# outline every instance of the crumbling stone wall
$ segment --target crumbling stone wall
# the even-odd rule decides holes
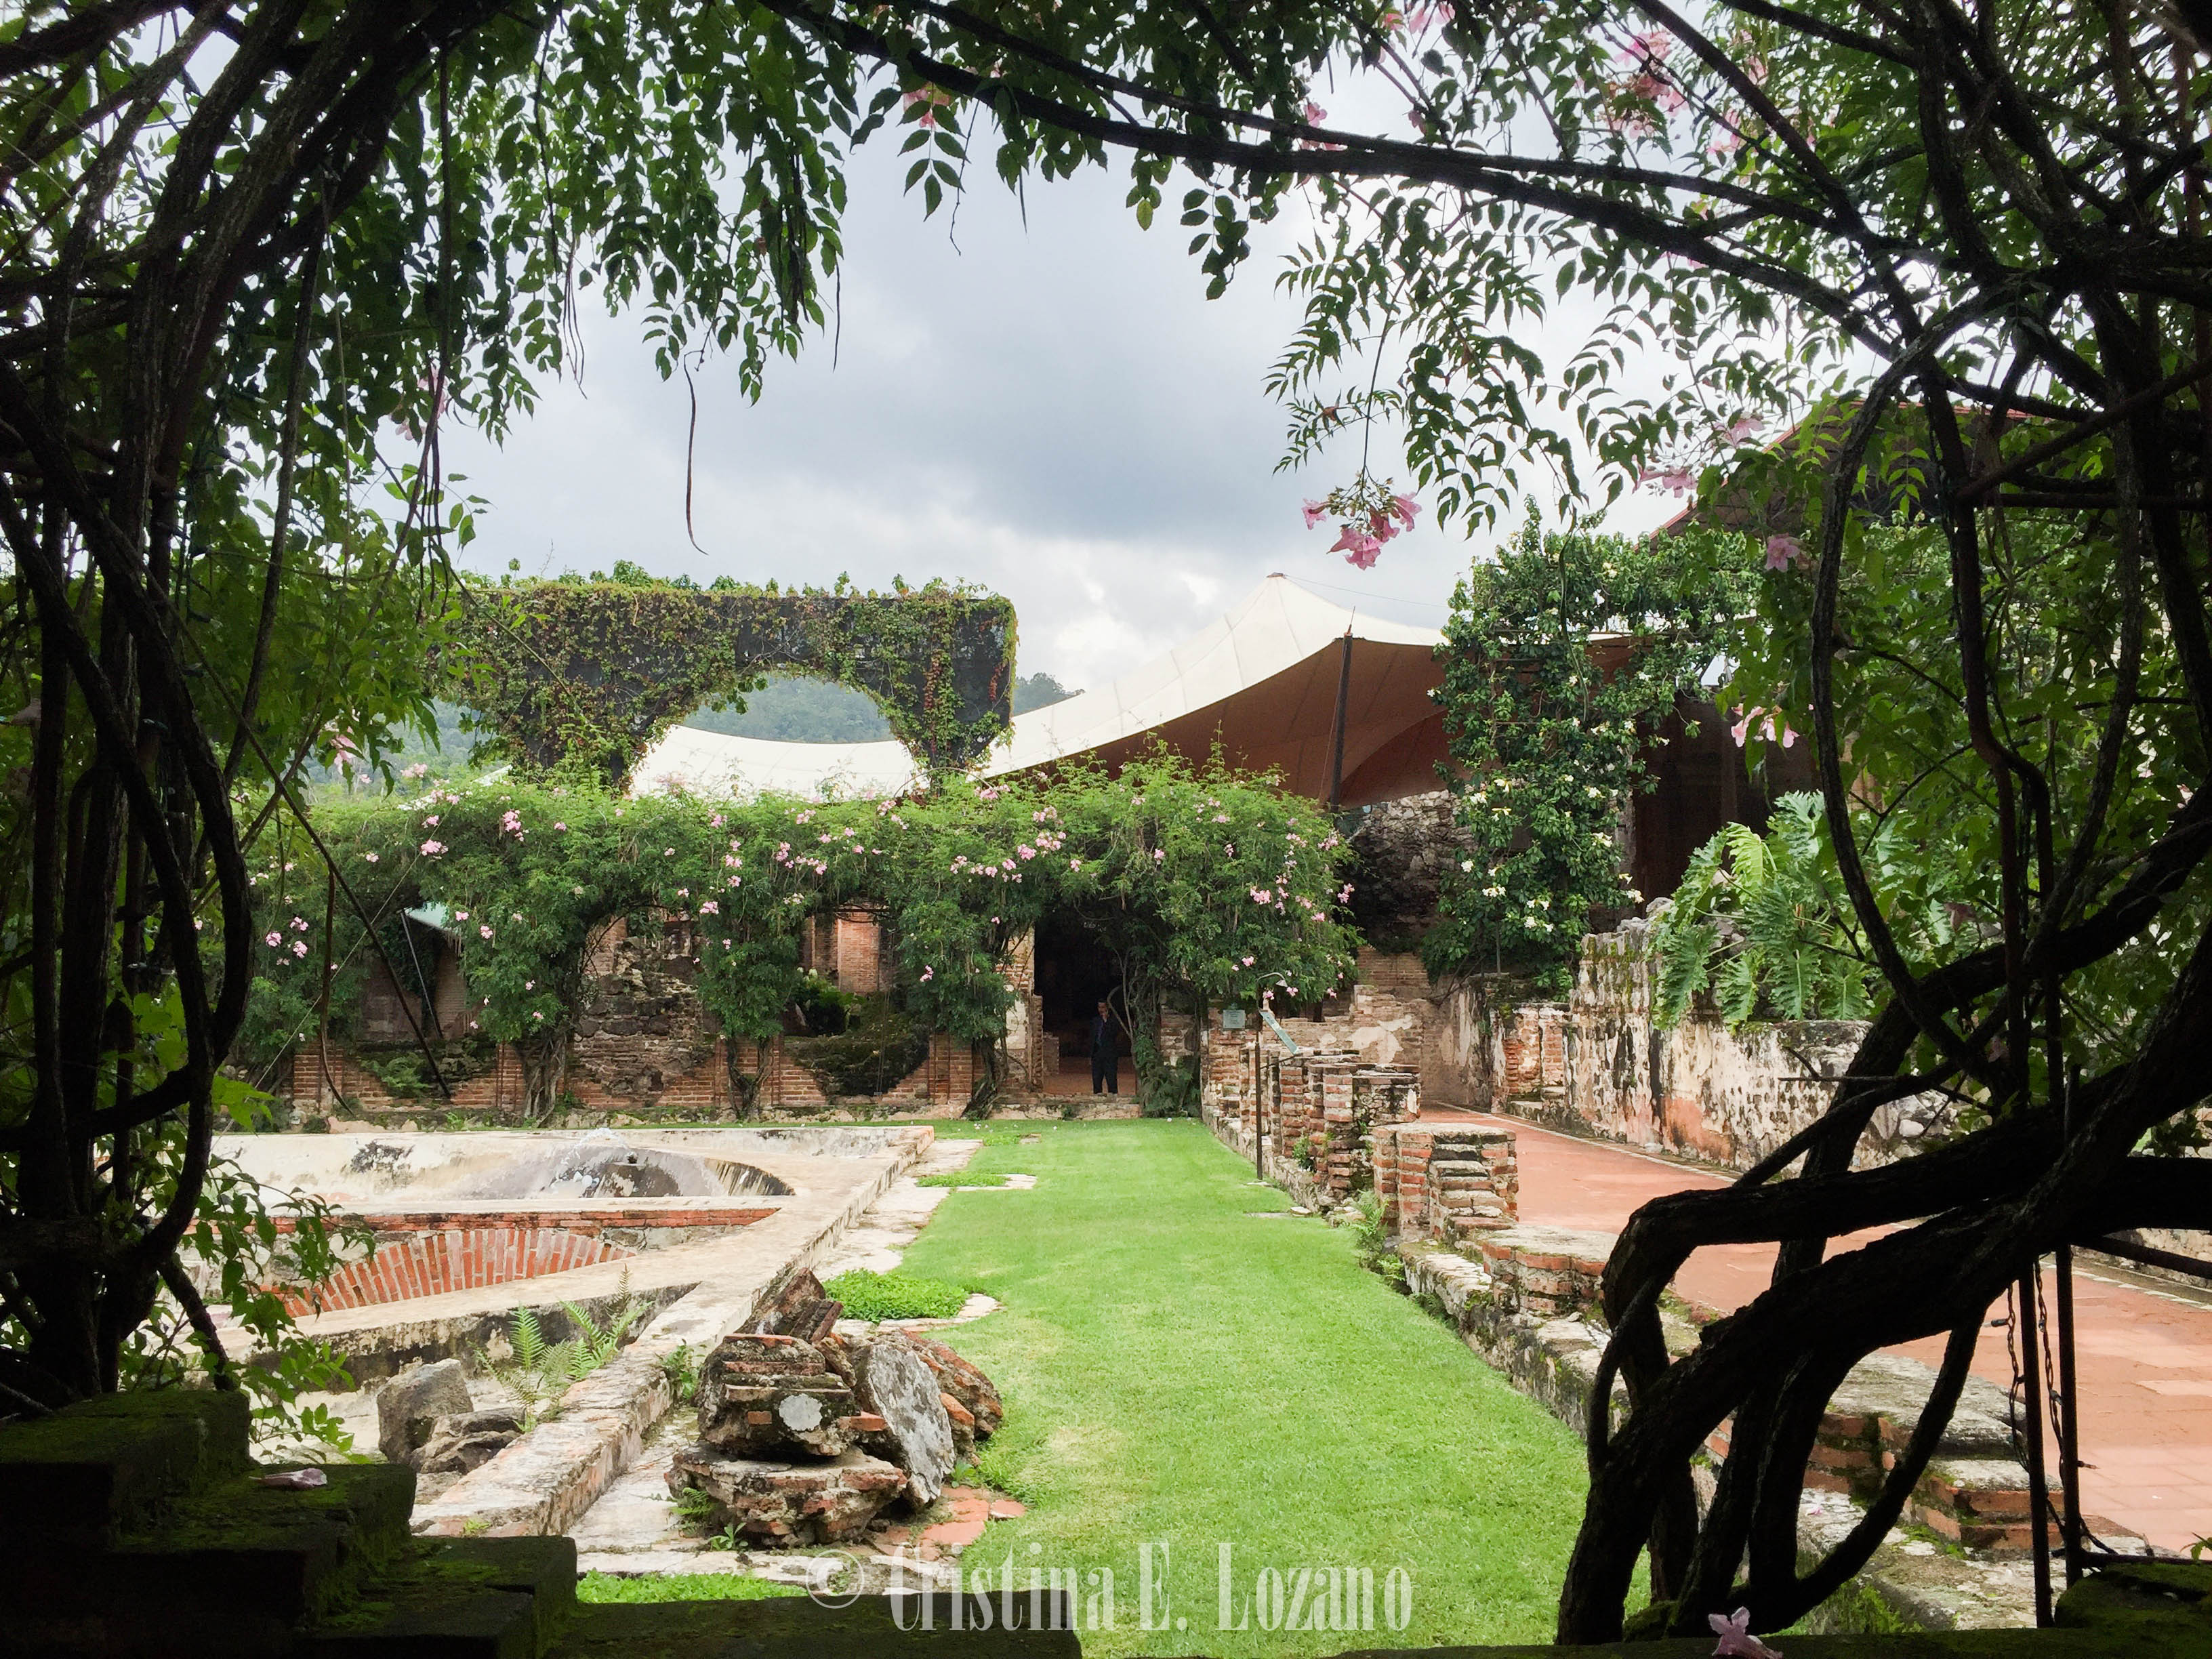
[[[1585,936],[1567,1002],[1528,1000],[1525,984],[1509,976],[1477,976],[1441,996],[1423,1068],[1424,1091],[1432,1100],[1521,1115],[1580,1133],[1684,1153],[1732,1167],[1747,1167],[1823,1113],[1866,1028],[1860,1021],[1807,1021],[1755,1024],[1732,1033],[1711,1008],[1695,1008],[1671,1031],[1653,1024],[1650,922],[1637,918],[1611,933]],[[1865,1162],[1888,1162],[1946,1121],[1939,1099],[1920,1096],[1879,1109],[1868,1138]]]
[[[664,1103],[672,1085],[696,1073],[712,1097],[714,1076],[727,1067],[714,1066],[721,1032],[695,990],[697,969],[688,934],[676,929],[659,938],[635,938],[612,929],[596,951],[577,1006],[569,1060],[569,1087],[584,1103],[617,1108]]]
[[[1441,890],[1447,873],[1468,855],[1468,840],[1454,822],[1454,795],[1441,790],[1369,807],[1350,838],[1352,918],[1364,934],[1392,951],[1407,951],[1437,922]]]

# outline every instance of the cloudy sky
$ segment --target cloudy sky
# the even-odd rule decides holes
[[[1210,302],[1182,232],[1164,221],[1146,234],[1121,204],[1126,181],[1103,173],[1030,189],[1024,207],[993,181],[975,190],[952,220],[924,218],[890,146],[878,143],[855,162],[837,358],[822,338],[797,362],[776,363],[760,403],[745,401],[732,363],[710,361],[700,376],[694,514],[702,554],[688,544],[683,519],[687,389],[659,380],[634,319],[587,318],[583,383],[547,386],[539,410],[499,448],[455,434],[446,458],[492,506],[469,562],[486,570],[601,569],[626,556],[659,574],[830,583],[842,571],[865,586],[938,577],[973,580],[1012,597],[1021,617],[1020,671],[1048,670],[1074,688],[1101,685],[1219,613],[1269,572],[1284,571],[1328,597],[1400,621],[1440,625],[1455,577],[1495,536],[1422,529],[1393,542],[1371,573],[1325,553],[1335,529],[1304,530],[1298,504],[1351,477],[1357,444],[1300,473],[1277,473],[1283,415],[1262,389],[1267,368],[1294,330],[1297,311],[1272,286],[1291,228],[1256,228],[1257,253],[1223,299]],[[1674,504],[1646,498],[1614,512],[1617,528],[1657,522]]]

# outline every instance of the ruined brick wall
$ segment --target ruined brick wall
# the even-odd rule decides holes
[[[451,1101],[437,1094],[434,1085],[416,1098],[396,1097],[358,1058],[333,1040],[325,1055],[311,1042],[295,1054],[267,1085],[270,1092],[291,1103],[295,1110],[319,1115],[356,1110],[393,1115],[460,1110],[500,1117],[520,1112],[525,1101],[524,1074],[520,1054],[512,1045],[499,1044],[490,1070],[453,1084]]]
[[[830,925],[833,932],[830,975],[841,990],[857,994],[873,994],[884,988],[885,979],[882,963],[883,929],[879,916],[865,909],[840,910]]]
[[[1741,1169],[1756,1161],[1820,1115],[1866,1028],[1856,1021],[1811,1021],[1755,1024],[1732,1033],[1711,1009],[1695,1009],[1671,1032],[1651,1023],[1650,922],[1639,919],[1583,939],[1572,990],[1566,1003],[1527,1000],[1525,984],[1509,976],[1474,976],[1442,995],[1421,1070],[1424,1095],[1440,1103],[1508,1113],[1631,1144],[1674,1150]],[[1881,1162],[1901,1155],[1938,1120],[1938,1103],[1920,1097],[1880,1109],[1869,1133],[1864,1161]]]
[[[1417,1075],[1409,1068],[1364,1066],[1355,1054],[1340,1050],[1286,1052],[1272,1034],[1221,1030],[1217,1011],[1208,1045],[1206,1085],[1201,1101],[1201,1118],[1218,1137],[1299,1196],[1318,1203],[1337,1203],[1376,1184],[1375,1158],[1370,1148],[1383,1127],[1414,1116],[1420,1105]]]
[[[1462,1123],[1425,1124],[1401,1121],[1376,1127],[1372,1134],[1373,1182],[1387,1231],[1398,1238],[1426,1240],[1455,1247],[1490,1230],[1511,1226],[1517,1217],[1517,1158],[1512,1130]]]
[[[1350,839],[1352,919],[1366,936],[1393,943],[1417,939],[1436,923],[1442,885],[1448,873],[1467,854],[1467,840],[1454,823],[1455,797],[1448,791],[1436,791],[1369,807]]]
[[[633,938],[611,928],[593,950],[593,972],[586,979],[576,1010],[569,1059],[568,1087],[580,1105],[604,1109],[692,1108],[710,1112],[726,1105],[732,1095],[719,1027],[696,993],[697,963],[688,933],[674,928],[658,937]]]

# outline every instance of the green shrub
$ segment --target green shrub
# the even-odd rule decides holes
[[[1000,1187],[1006,1186],[1007,1177],[1001,1174],[970,1174],[957,1171],[932,1174],[917,1177],[916,1185],[928,1188]]]
[[[909,1274],[900,1269],[884,1274],[864,1269],[854,1269],[836,1278],[825,1285],[826,1293],[843,1304],[848,1317],[868,1322],[913,1318],[948,1318],[958,1313],[969,1293],[960,1285]]]

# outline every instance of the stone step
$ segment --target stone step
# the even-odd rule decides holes
[[[1059,1597],[1047,1598],[1042,1619],[1033,1625],[1031,1598],[1024,1592],[1014,1597],[1015,1621],[1009,1629],[1000,1598],[939,1593],[926,1598],[866,1595],[844,1606],[820,1604],[801,1595],[738,1601],[605,1604],[586,1607],[554,1652],[554,1659],[691,1659],[691,1656],[745,1656],[745,1659],[877,1659],[913,1650],[960,1659],[1081,1659],[1081,1638],[1074,1626],[1081,1611]]]
[[[576,1613],[577,1559],[574,1541],[562,1536],[443,1540],[417,1543],[369,1580],[356,1601],[310,1628],[299,1642],[302,1659],[536,1659],[549,1650]]]
[[[147,1529],[121,1532],[108,1546],[88,1547],[64,1539],[24,1544],[0,1555],[0,1607],[34,1610],[42,1630],[27,1632],[19,1620],[9,1637],[29,1638],[30,1650],[111,1654],[274,1654],[284,1652],[300,1625],[347,1601],[373,1568],[405,1550],[416,1477],[405,1466],[347,1464],[328,1468],[326,1486],[302,1490],[270,1488],[246,1473],[204,1482]],[[198,1624],[179,1626],[179,1608],[205,1609]]]
[[[181,1389],[104,1396],[73,1405],[49,1416],[10,1424],[0,1437],[0,1553],[20,1547],[93,1549],[112,1542],[124,1531],[150,1526],[184,1496],[207,1481],[240,1474],[246,1468],[251,1405],[244,1393]]]

